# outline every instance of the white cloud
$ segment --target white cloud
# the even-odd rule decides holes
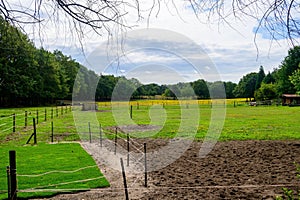
[[[167,32],[151,39],[152,35],[138,35],[144,33],[137,31],[131,34],[127,40],[125,36],[125,46],[129,52],[126,63],[143,64],[147,63],[174,64],[178,63],[178,66],[172,66],[193,80],[194,75],[191,68],[183,65],[182,59],[195,61],[197,66],[201,69],[201,73],[205,74],[207,78],[215,77],[207,73],[208,68],[212,68],[213,66],[204,62],[208,55],[215,65],[224,80],[237,82],[244,74],[254,71],[258,71],[260,65],[264,66],[266,72],[278,66],[287,54],[289,47],[285,40],[280,40],[272,42],[265,37],[265,32],[257,35],[256,40],[257,47],[255,46],[253,28],[257,26],[257,21],[249,18],[242,21],[233,18],[229,19],[230,25],[216,23],[212,24],[202,23],[206,21],[206,13],[201,14],[198,20],[191,9],[187,9],[187,3],[184,1],[172,1],[175,5],[171,4],[165,5],[163,2],[156,18],[157,9],[153,11],[149,21],[146,17],[138,22],[136,22],[137,14],[134,10],[130,11],[128,17],[124,20],[130,25],[137,25],[139,26],[130,28],[134,31],[143,28],[155,28],[173,31],[174,35]],[[24,29],[31,33],[29,36],[34,39],[39,48],[41,42],[44,47],[51,50],[58,49],[78,60],[83,63],[84,57],[80,44],[76,38],[76,30],[69,30],[69,26],[62,14],[59,23],[50,20],[46,25],[42,27],[41,37],[35,29],[27,25]],[[107,35],[100,36],[87,29],[82,39],[84,51],[86,55],[92,54],[93,59],[89,59],[87,65],[98,72],[104,72],[109,64],[113,57],[109,57],[117,52],[113,41],[106,43]],[[183,38],[177,37],[175,33],[181,34],[200,46],[205,51],[201,52],[195,46],[181,43]],[[141,9],[151,8],[153,1],[142,0],[140,4]],[[153,47],[159,50],[154,54],[138,48]],[[24,0],[21,4],[34,6],[30,0]],[[165,49],[177,53],[173,55],[161,52]],[[167,76],[159,75],[160,79],[164,79]],[[130,37],[137,37],[134,41]],[[15,1],[16,5],[21,1]],[[115,71],[118,69],[114,69],[110,71]]]

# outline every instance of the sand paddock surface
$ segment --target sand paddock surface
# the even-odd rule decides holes
[[[126,175],[129,194],[129,199],[234,199],[274,199],[279,195],[283,195],[282,187],[286,187],[294,189],[300,188],[300,181],[296,177],[297,173],[295,163],[300,163],[300,141],[230,141],[226,142],[218,142],[212,151],[204,158],[199,158],[199,150],[201,146],[202,142],[193,142],[180,158],[164,168],[154,171],[148,172],[148,187],[144,187],[144,173],[129,172],[129,167]],[[84,148],[95,160],[104,174],[111,184],[111,187],[107,188],[93,189],[89,191],[72,194],[62,194],[49,198],[54,200],[59,199],[108,199],[125,199],[125,195],[123,187],[123,181],[121,172],[106,165],[99,154],[101,151],[100,144],[96,142],[91,143],[85,142],[81,142]],[[159,139],[135,139],[134,142],[137,148],[147,142],[147,153],[150,153],[168,144],[169,140]],[[126,140],[118,140],[118,148],[122,146],[126,148]],[[166,158],[155,159],[156,164],[161,161]],[[107,145],[107,149],[114,147]],[[124,162],[126,165],[126,157],[124,157]],[[149,165],[154,164],[149,160]],[[131,151],[139,151],[132,148]]]

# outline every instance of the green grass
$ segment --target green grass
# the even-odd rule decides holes
[[[176,104],[172,104],[172,101],[168,101],[163,105],[162,101],[142,101],[138,106],[133,106],[133,117],[132,122],[129,118],[129,105],[127,108],[125,103],[118,103],[113,112],[109,103],[101,103],[99,107],[101,111],[97,112],[83,112],[77,107],[73,113],[68,112],[61,115],[60,109],[57,117],[51,118],[49,110],[47,113],[47,120],[45,121],[43,112],[44,108],[30,108],[31,112],[31,119],[35,116],[36,109],[39,109],[39,123],[37,127],[38,146],[24,145],[33,130],[27,130],[32,126],[32,122],[28,122],[30,127],[24,128],[24,111],[29,108],[17,109],[6,109],[0,110],[0,124],[6,122],[11,125],[11,117],[6,117],[14,113],[19,113],[18,128],[16,133],[6,132],[2,133],[3,127],[0,127],[0,150],[1,154],[0,173],[0,193],[6,190],[6,179],[5,168],[8,163],[8,151],[14,148],[17,152],[17,162],[18,174],[38,174],[50,171],[57,170],[73,171],[77,169],[95,165],[94,161],[91,158],[78,144],[50,144],[51,122],[53,120],[54,128],[54,142],[69,141],[77,141],[81,139],[88,140],[89,136],[89,124],[94,139],[99,138],[99,125],[104,129],[104,137],[112,139],[114,135],[114,131],[108,131],[109,127],[118,125],[139,124],[151,124],[161,126],[159,131],[136,132],[129,134],[134,137],[171,138],[175,137],[182,122],[182,117],[185,124],[185,130],[182,131],[182,135],[197,140],[204,140],[210,125],[212,112],[210,102],[201,103],[198,105],[192,103],[181,108]],[[296,140],[300,139],[300,132],[299,119],[300,107],[266,106],[251,107],[241,102],[237,103],[234,107],[232,102],[227,105],[225,121],[219,141],[236,140]],[[67,173],[56,173],[34,178],[30,177],[19,177],[18,181],[19,190],[38,187],[49,184],[54,184],[98,177],[102,175],[96,167],[94,168],[88,168],[73,174]],[[73,184],[61,185],[57,186],[61,189],[69,188],[78,190],[99,187],[105,187],[109,185],[105,179],[99,179],[99,180]],[[21,197],[53,195],[55,193],[47,192],[41,192],[37,193],[20,193]],[[193,111],[198,107],[200,115],[199,124],[196,126],[193,120]],[[115,118],[118,112],[121,116],[117,121]],[[191,136],[192,130],[196,130],[195,136]],[[5,198],[7,194],[1,194],[0,197]],[[184,112],[191,115],[182,116]],[[219,108],[225,108],[220,103]],[[53,185],[46,188],[53,189]],[[161,105],[152,107],[157,103]]]
[[[103,176],[96,165],[94,160],[84,151],[78,143],[69,143],[65,144],[41,144],[33,146],[2,146],[0,150],[0,168],[5,169],[9,162],[8,154],[9,150],[16,150],[17,169],[18,189],[19,190],[18,195],[19,198],[40,197],[50,196],[58,192],[22,192],[22,190],[31,189],[38,189],[42,190],[49,189],[54,189],[58,191],[62,189],[65,192],[76,190],[87,190],[91,188],[105,187],[110,186],[108,182]],[[7,187],[6,182],[6,174],[5,170],[1,170],[0,173],[0,192],[6,191]],[[38,175],[49,172],[55,172],[35,177],[33,176],[26,177],[21,175]],[[71,182],[89,179],[95,179],[91,181],[77,182],[73,183]],[[0,199],[7,197],[7,193],[3,194],[0,194]],[[69,184],[62,184],[70,182]],[[58,171],[64,171],[62,172],[56,172]]]
[[[229,104],[226,110],[226,116],[222,132],[219,139],[220,141],[235,140],[289,140],[300,139],[300,130],[299,121],[300,107],[272,106],[261,106],[253,107],[244,105],[246,104],[241,104],[235,107]],[[181,120],[181,108],[177,105],[167,105],[164,107],[166,114],[166,119],[161,130],[158,132],[149,132],[149,136],[156,138],[171,138],[175,136],[180,125]],[[211,121],[211,108],[207,105],[199,105],[200,116],[199,125],[197,128],[197,132],[195,139],[200,140],[204,139]],[[152,121],[149,115],[149,108],[153,105],[146,106],[133,107],[133,121],[137,124],[148,124]],[[97,117],[99,122],[104,127],[117,125],[114,120],[112,112],[98,112]],[[183,107],[182,109],[193,109],[193,105],[190,105],[189,108]],[[136,132],[133,136],[139,136]],[[145,137],[145,133],[140,134]],[[126,120],[124,120],[124,124],[126,124]],[[186,131],[188,135],[188,130],[186,130]]]
[[[225,122],[223,130],[221,136],[220,140],[287,140],[300,139],[300,129],[299,122],[300,107],[270,106],[259,106],[257,107],[243,107],[231,108],[227,109],[227,113]]]
[[[12,127],[12,117],[6,117],[16,112],[16,133],[11,133],[12,130],[3,132],[4,129],[0,127],[0,170],[0,187],[0,199],[7,198],[7,181],[5,167],[9,165],[8,154],[9,150],[16,150],[17,158],[17,171],[18,175],[36,175],[46,173],[45,175],[39,176],[17,176],[18,182],[18,197],[22,198],[45,197],[57,194],[63,192],[75,192],[92,188],[105,187],[109,186],[108,181],[103,176],[93,160],[82,148],[78,143],[65,143],[66,141],[77,141],[80,139],[77,133],[72,114],[69,110],[64,109],[62,114],[60,107],[56,116],[56,108],[54,108],[54,115],[52,120],[51,108],[48,106],[46,113],[46,121],[45,118],[45,108],[28,108],[6,109],[1,109],[0,114],[2,118],[0,116],[0,123],[7,123]],[[29,145],[25,145],[29,137],[32,133],[32,118],[36,116],[36,110],[38,110],[39,122],[36,126],[37,128],[37,145],[32,145],[32,140]],[[49,144],[51,132],[51,121],[54,125],[54,141],[56,144]],[[24,127],[25,110],[27,111],[28,117],[28,127]],[[38,189],[38,192],[28,192],[28,189]],[[68,173],[58,173],[55,171],[65,171]],[[64,143],[56,143],[64,141]],[[87,180],[82,182],[81,180]]]

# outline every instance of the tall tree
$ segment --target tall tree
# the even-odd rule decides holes
[[[195,93],[198,97],[199,98],[209,98],[209,92],[207,84],[205,80],[201,79],[198,80],[191,83],[191,84],[193,88]]]
[[[241,78],[238,84],[235,88],[233,92],[234,93],[236,97],[250,98],[250,99],[254,97],[254,94],[257,77],[257,73],[255,72],[253,72],[246,75]]]
[[[53,53],[55,57],[57,62],[59,62],[61,71],[61,79],[64,75],[64,77],[61,81],[64,85],[65,93],[64,98],[71,99],[72,97],[73,88],[76,77],[77,74],[80,67],[80,64],[73,59],[69,56],[64,55],[61,51],[55,50]]]
[[[297,69],[297,70],[293,72],[293,73],[289,78],[289,79],[294,86],[295,89],[298,94],[300,94],[300,69]]]
[[[237,85],[238,84],[228,81],[230,82],[224,82],[225,90],[226,94],[226,98],[234,98],[235,96],[233,92],[235,88]]]
[[[37,65],[35,61],[35,49],[33,45],[29,40],[26,35],[22,34],[18,29],[12,26],[0,17],[0,73],[1,81],[0,79],[1,104],[11,104],[15,105],[18,102],[26,102],[28,98],[35,94],[35,88],[38,84],[36,81],[35,75],[38,71],[37,69]]]
[[[260,66],[259,71],[257,75],[257,78],[255,86],[255,90],[259,89],[263,80],[265,77],[265,73],[263,67],[264,66]]]
[[[273,73],[272,71],[272,75],[269,71],[268,73],[263,80],[263,83],[267,84],[274,83],[275,83],[274,73],[276,73],[276,71],[274,71]]]
[[[296,91],[293,84],[291,82],[289,78],[293,73],[297,70],[300,63],[300,46],[295,46],[295,47],[289,50],[288,52],[288,56],[285,57],[276,73],[276,82],[278,89],[279,94],[288,93],[295,93]]]

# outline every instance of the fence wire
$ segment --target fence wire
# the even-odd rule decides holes
[[[92,165],[94,166],[89,166],[85,167],[70,171],[64,171],[56,170],[43,173],[39,174],[31,175],[27,175],[17,174],[17,176],[22,177],[36,177],[43,176],[48,174],[57,173],[73,173],[86,169],[90,168],[99,167],[96,165]]]
[[[100,179],[105,178],[104,176],[100,176],[98,177],[92,178],[80,180],[66,182],[54,184],[49,184],[49,185],[34,187],[36,188],[22,189],[18,190],[18,192],[26,192],[27,190],[32,192],[33,191],[39,189],[41,189],[49,187],[54,187],[58,186],[71,184],[75,183],[79,183],[91,181]]]

